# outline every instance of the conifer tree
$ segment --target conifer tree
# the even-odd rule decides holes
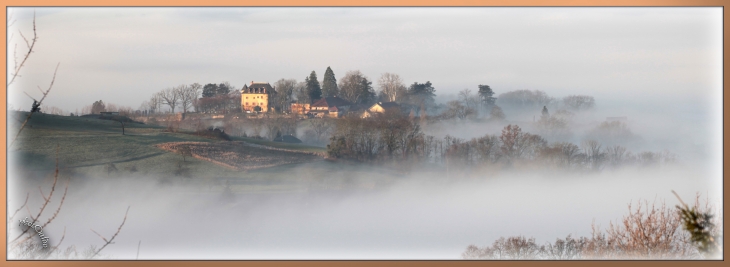
[[[325,72],[322,84],[322,97],[338,96],[339,94],[339,88],[338,90],[336,79],[334,74],[331,68],[328,66]]]
[[[497,99],[492,96],[494,95],[494,91],[491,89],[489,85],[481,85],[481,83],[478,87],[479,89],[478,93],[480,96],[482,103],[485,107],[489,107],[494,105],[496,100]]]
[[[322,94],[322,91],[318,80],[315,71],[312,71],[310,75],[311,76],[306,77],[305,80],[306,84],[307,92],[312,102],[313,102],[321,98]]]
[[[206,84],[203,88],[202,95],[202,97],[211,97],[215,96],[218,92],[218,85],[217,85],[213,83],[208,83],[210,84]]]

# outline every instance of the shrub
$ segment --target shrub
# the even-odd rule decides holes
[[[538,245],[533,238],[527,238],[520,236],[498,239],[490,246],[481,248],[471,244],[462,254],[462,258],[467,259],[655,259],[692,259],[711,258],[721,256],[722,233],[714,226],[720,224],[719,219],[710,212],[711,208],[707,201],[704,208],[699,207],[699,195],[692,209],[683,203],[675,209],[667,207],[662,201],[658,207],[655,202],[649,205],[647,201],[639,201],[635,209],[629,204],[629,214],[616,224],[611,223],[604,233],[593,224],[591,237],[572,238],[569,234],[564,240],[559,238],[553,243]],[[680,225],[686,230],[682,232]]]

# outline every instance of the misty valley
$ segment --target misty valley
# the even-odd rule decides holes
[[[6,152],[7,260],[678,260],[723,260],[723,7],[709,7],[69,7],[7,7]]]
[[[503,259],[697,259],[716,257],[721,238],[721,172],[713,143],[706,138],[712,134],[702,112],[685,113],[663,106],[661,112],[597,100],[585,94],[555,98],[540,90],[518,90],[497,94],[482,84],[476,94],[467,89],[454,96],[437,97],[431,82],[406,87],[395,80],[394,89],[402,90],[400,98],[387,99],[387,91],[363,104],[322,112],[309,105],[307,112],[297,112],[298,103],[280,110],[246,112],[244,93],[238,98],[207,106],[196,111],[173,113],[91,107],[88,115],[68,115],[33,112],[10,111],[7,117],[12,130],[26,124],[8,153],[9,257],[15,259]],[[712,240],[701,241],[688,232],[680,201],[686,202],[687,213],[711,216],[697,222]],[[41,223],[52,248],[43,249],[39,240],[15,222],[26,217]],[[282,79],[273,88],[296,90],[296,84]],[[638,228],[646,237],[634,235]]]

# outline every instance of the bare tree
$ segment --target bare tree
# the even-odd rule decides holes
[[[192,98],[192,105],[197,113],[198,111],[199,113],[199,107],[198,103],[199,97],[201,93],[202,87],[202,85],[198,83],[194,83],[189,86],[188,94],[189,92],[190,96],[187,96]]]
[[[188,109],[192,107],[194,101],[197,97],[198,93],[193,87],[192,85],[180,85],[174,88],[174,93],[178,94],[178,98],[180,102],[180,106],[183,113],[187,113]]]
[[[473,94],[472,94],[470,89],[465,89],[461,91],[460,91],[458,95],[460,100],[466,108],[468,110],[472,112],[470,113],[478,116],[478,109],[480,101],[477,95]]]
[[[499,146],[499,137],[492,135],[485,135],[485,136],[474,140],[475,142],[475,147],[480,156],[483,161],[494,161],[498,158]]]
[[[609,146],[606,150],[606,154],[608,161],[611,166],[616,167],[620,165],[625,160],[626,156],[626,148],[618,145],[613,145],[615,146]]]
[[[581,144],[591,169],[594,170],[600,170],[603,163],[605,157],[605,153],[601,149],[601,144],[594,140],[586,140]]]
[[[162,91],[161,92],[160,96],[163,101],[163,103],[169,106],[173,114],[175,112],[175,108],[178,104],[179,100],[179,97],[178,88],[169,88]]]
[[[490,118],[491,120],[500,121],[504,120],[506,117],[503,111],[499,106],[495,105],[493,105],[490,112]]]
[[[111,119],[118,122],[121,124],[122,131],[122,135],[125,135],[125,125],[127,117],[121,116],[115,116]]]
[[[183,145],[178,148],[177,152],[183,157],[183,161],[186,161],[187,156],[188,157],[192,157],[192,150],[190,146],[191,145]]]
[[[353,71],[349,71],[341,78],[339,82],[340,96],[345,99],[353,103],[359,104],[363,103],[367,103],[371,101],[374,97],[375,93],[372,88],[371,83],[366,76],[358,70]]]
[[[308,120],[312,129],[316,135],[316,142],[320,142],[322,141],[322,137],[328,133],[333,127],[333,124],[330,119],[326,118],[313,118],[315,119],[310,119]]]
[[[294,95],[295,93],[297,103],[302,104],[311,104],[311,99],[308,93],[307,88],[306,82],[302,81],[302,82],[297,83],[294,88]]]
[[[48,114],[59,115],[65,115],[69,113],[64,110],[55,106],[51,106],[49,107],[44,107],[41,109],[46,111],[44,112]]]
[[[147,108],[153,113],[159,112],[161,110],[162,100],[162,92],[157,92],[151,96],[150,100],[148,100],[147,104]]]
[[[289,103],[293,98],[293,96],[297,82],[295,79],[281,79],[274,83],[277,93],[274,98],[274,106],[279,107],[282,111],[286,111],[290,109]]]
[[[497,99],[497,103],[504,107],[527,107],[546,106],[550,106],[554,101],[554,99],[548,96],[545,92],[537,90],[532,91],[528,90],[516,90],[500,94]]]
[[[519,126],[515,125],[507,125],[502,131],[500,138],[502,144],[501,148],[502,154],[510,160],[517,159],[523,157],[534,157],[540,149],[546,145],[546,141],[539,136],[523,132]]]
[[[691,256],[695,250],[689,245],[688,237],[685,232],[680,232],[681,219],[675,211],[668,207],[662,202],[660,207],[657,208],[653,202],[650,208],[646,200],[643,205],[639,201],[635,211],[630,203],[628,207],[630,214],[624,217],[621,223],[613,224],[612,222],[607,230],[607,240],[614,250],[623,252],[622,257],[641,258],[671,258],[678,257],[685,258]]]
[[[595,105],[595,100],[592,96],[582,95],[569,95],[571,96],[564,97],[562,101],[564,106],[572,110],[585,110],[593,108]]]
[[[406,95],[406,88],[398,74],[387,73],[383,73],[378,81],[379,88],[381,93],[385,96],[387,101],[392,102],[398,101]]]
[[[474,114],[475,110],[468,107],[462,104],[462,102],[457,100],[452,100],[447,103],[448,108],[444,113],[445,118],[454,118],[465,119],[469,116],[473,114]]]
[[[591,237],[570,238],[570,235],[564,239],[557,239],[555,243],[542,246],[537,245],[533,238],[527,239],[521,236],[501,238],[494,242],[492,246],[481,248],[474,245],[468,246],[462,257],[466,259],[620,259],[694,259],[701,258],[702,247],[693,247],[689,232],[682,232],[679,228],[683,221],[685,211],[691,209],[679,199],[683,206],[678,206],[676,211],[667,207],[663,202],[658,206],[653,203],[649,206],[647,201],[640,202],[635,210],[629,203],[629,214],[615,224],[611,223],[605,233],[592,224]],[[694,208],[698,208],[699,199]],[[712,257],[717,255],[704,255]]]

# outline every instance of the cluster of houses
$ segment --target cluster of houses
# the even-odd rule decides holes
[[[293,102],[290,103],[290,109],[292,113],[307,115],[318,117],[341,117],[347,114],[357,114],[364,119],[378,113],[391,112],[400,112],[400,105],[394,102],[379,102],[369,106],[356,105],[345,99],[336,96],[332,96],[319,99],[310,104],[305,104]],[[241,110],[248,113],[255,112],[269,112],[274,110],[272,101],[276,92],[275,88],[268,83],[264,82],[252,82],[248,85],[245,85],[241,90]]]

